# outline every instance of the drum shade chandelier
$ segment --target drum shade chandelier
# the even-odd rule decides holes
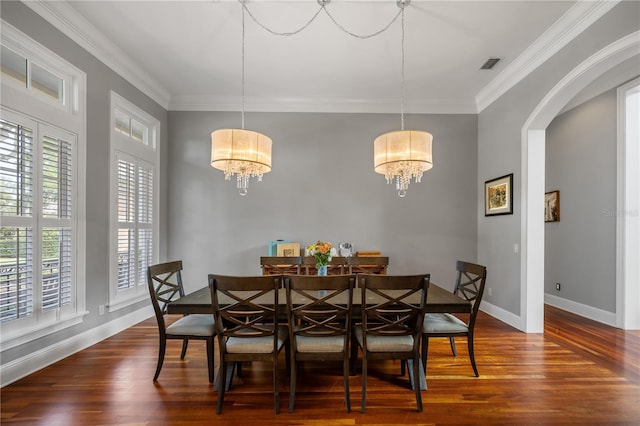
[[[258,182],[262,180],[263,174],[268,173],[271,169],[272,139],[260,133],[245,129],[244,121],[245,97],[245,13],[244,0],[242,0],[242,61],[242,96],[241,129],[220,129],[211,133],[211,166],[224,172],[225,180],[231,180],[232,175],[236,175],[237,187],[240,195],[246,195],[248,191],[248,185],[250,177],[257,177]]]
[[[401,130],[389,132],[379,136],[374,141],[374,171],[384,175],[388,184],[395,183],[399,197],[405,197],[412,177],[417,183],[421,182],[423,172],[430,170],[433,166],[432,155],[432,144],[433,136],[426,131],[404,130],[404,64],[405,60],[404,43],[405,34],[404,19],[404,8],[409,4],[410,0],[398,0],[397,5],[401,9],[402,23],[401,50]]]
[[[351,36],[362,39],[367,39],[385,32],[400,15],[402,23],[401,44],[401,130],[382,134],[374,140],[374,171],[386,176],[387,183],[395,183],[400,198],[405,196],[411,179],[420,182],[424,172],[433,168],[432,153],[432,144],[433,136],[428,132],[404,129],[404,77],[405,60],[404,41],[405,37],[404,10],[411,0],[397,0],[396,4],[400,10],[384,28],[368,35],[359,35],[345,29],[331,14],[326,7],[331,0],[316,0],[321,7],[306,23],[296,30],[288,32],[277,32],[269,28],[257,20],[247,7],[246,0],[239,0],[242,8],[242,129],[222,129],[212,132],[211,166],[224,172],[225,179],[230,180],[232,176],[236,176],[238,190],[241,195],[246,195],[250,177],[256,177],[261,182],[263,174],[271,171],[272,139],[255,131],[245,130],[244,125],[245,93],[245,11],[261,27],[271,34],[281,36],[292,36],[306,29],[323,10],[339,29]]]

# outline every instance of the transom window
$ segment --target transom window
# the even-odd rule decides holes
[[[58,67],[54,64],[43,61],[39,62],[26,54],[22,53],[18,53],[16,48],[9,47],[10,42],[3,43],[0,52],[1,73],[7,84],[13,84],[24,89],[34,95],[63,106],[69,105],[68,87],[71,87],[72,79],[71,75],[65,75],[57,69]]]

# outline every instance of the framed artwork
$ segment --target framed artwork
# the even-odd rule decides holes
[[[485,182],[485,216],[504,215],[513,214],[513,174],[509,174],[504,176],[490,180]]]
[[[559,190],[548,192],[545,193],[545,222],[560,222],[560,201]]]

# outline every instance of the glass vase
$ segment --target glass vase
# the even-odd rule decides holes
[[[317,265],[317,275],[320,276],[327,276],[327,265]]]

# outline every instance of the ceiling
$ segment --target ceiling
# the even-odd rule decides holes
[[[400,108],[401,80],[401,16],[380,35],[366,39],[352,37],[338,28],[329,15],[347,30],[360,34],[369,34],[384,28],[400,11],[394,0],[362,1],[331,0],[322,11],[316,0],[292,1],[268,1],[252,0],[246,6],[256,20],[276,32],[291,32],[301,27],[319,10],[317,17],[306,29],[293,36],[279,36],[270,34],[245,13],[245,109],[249,111],[397,112]],[[405,112],[477,113],[613,6],[614,2],[548,1],[413,1],[405,9]],[[237,1],[86,1],[48,2],[40,1],[27,4],[100,59],[166,108],[172,110],[240,110],[242,103],[241,53],[242,5]],[[479,70],[488,57],[502,59],[493,70]]]

